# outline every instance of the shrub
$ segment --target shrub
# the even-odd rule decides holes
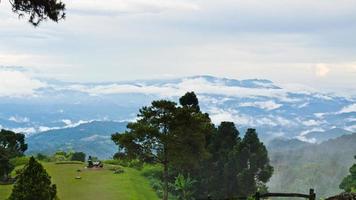
[[[136,170],[141,170],[143,168],[143,164],[140,160],[136,159],[132,160],[131,159],[128,163],[128,167],[138,169]]]
[[[47,173],[43,166],[32,157],[31,157],[28,163],[24,168],[22,173],[18,177],[13,188],[12,193],[9,200],[34,200],[32,199],[41,200],[54,200],[56,197],[56,185],[51,185],[51,177]]]
[[[71,157],[71,160],[74,161],[80,161],[85,162],[86,156],[86,154],[82,152],[74,152]]]
[[[50,157],[49,157],[46,155],[39,153],[36,155],[36,158],[37,160],[49,162],[51,160]]]
[[[125,166],[124,161],[120,160],[113,159],[115,160],[104,160],[103,163],[106,164],[115,165],[119,165],[124,166],[124,164]]]

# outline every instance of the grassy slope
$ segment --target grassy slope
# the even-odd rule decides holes
[[[52,178],[52,182],[57,185],[58,195],[61,200],[89,200],[93,199],[118,200],[156,200],[158,198],[146,179],[142,176],[140,172],[134,169],[124,167],[125,173],[121,174],[114,174],[106,168],[101,170],[87,170],[83,168],[83,165],[79,164],[65,164],[57,165],[53,163],[43,163],[44,166]],[[11,186],[0,186],[0,200],[6,199],[11,191]],[[79,180],[74,178],[78,175],[77,169],[82,169],[82,171],[78,174],[83,178]]]

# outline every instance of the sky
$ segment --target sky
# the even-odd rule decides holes
[[[58,23],[47,21],[36,28],[32,27],[25,18],[19,19],[12,11],[7,0],[0,2],[0,67],[0,83],[27,81],[22,69],[30,72],[30,76],[78,82],[98,82],[181,77],[196,75],[210,75],[237,79],[258,78],[268,79],[278,83],[291,83],[302,84],[326,92],[356,93],[356,1],[352,0],[247,0],[108,0],[104,2],[100,0],[65,0],[67,11],[67,19]],[[21,85],[14,89],[21,90]],[[39,81],[31,84],[41,84]]]

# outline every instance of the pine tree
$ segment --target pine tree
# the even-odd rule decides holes
[[[28,164],[24,168],[22,172],[18,177],[13,188],[12,193],[9,200],[52,200],[56,198],[56,185],[51,185],[51,178],[41,164],[31,157]]]

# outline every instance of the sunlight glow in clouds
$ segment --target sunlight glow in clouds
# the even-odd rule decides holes
[[[320,64],[322,63],[318,64],[315,67],[315,72],[317,77],[324,77],[328,75],[330,71],[330,68],[325,64]]]

